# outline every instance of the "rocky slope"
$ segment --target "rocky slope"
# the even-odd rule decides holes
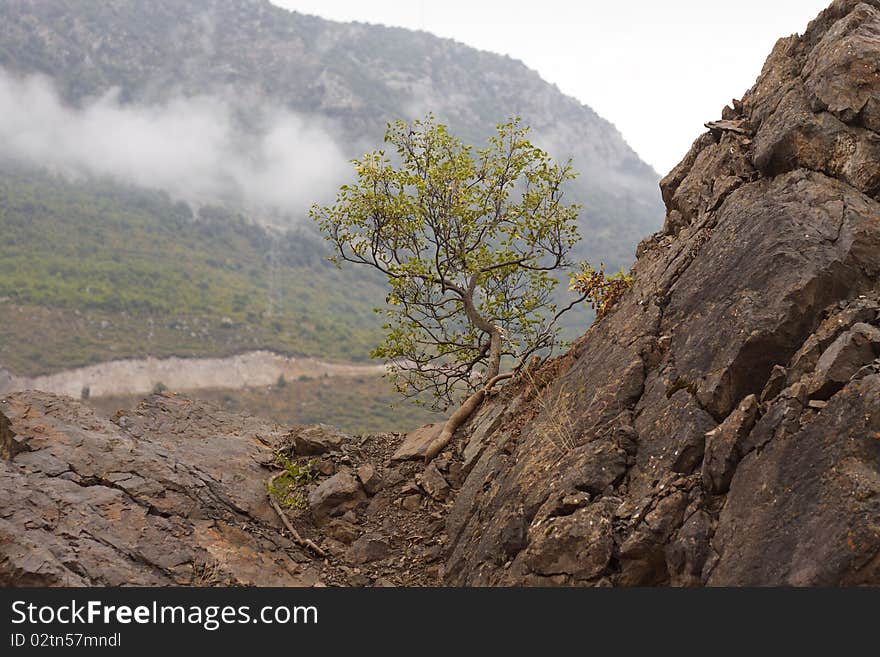
[[[449,584],[778,585],[880,585],[880,202],[880,1],[837,0],[802,35],[780,40],[755,86],[700,138],[682,162],[660,183],[668,211],[664,230],[640,245],[635,287],[610,315],[597,322],[572,351],[484,407],[465,435],[470,471],[448,517]]]
[[[408,436],[345,437],[325,428],[282,429],[171,396],[152,397],[136,413],[102,421],[70,399],[18,392],[0,405],[3,458],[0,477],[0,582],[7,584],[187,583],[541,585],[880,585],[880,105],[880,1],[837,0],[800,36],[779,41],[755,87],[714,123],[661,185],[668,212],[664,230],[640,244],[634,288],[563,357],[534,366],[491,397],[460,432],[451,449],[426,467],[417,459],[434,431],[430,427]],[[323,560],[292,542],[268,503],[265,484],[279,451],[315,476],[300,489],[302,505],[290,514],[295,528],[327,554]]]
[[[284,428],[263,420],[223,412],[214,406],[167,394],[152,395],[135,409],[104,420],[80,402],[42,392],[13,393],[0,404],[0,586],[141,586],[190,585],[205,586],[428,585],[440,583],[444,505],[451,488],[437,466],[452,482],[460,485],[461,467],[451,461],[437,463],[425,474],[418,463],[391,461],[401,436],[386,434],[352,437],[325,426]],[[290,458],[315,478],[289,490],[294,504],[286,511],[303,539],[313,540],[322,552],[319,556],[291,539],[267,497],[269,477],[279,471],[278,458]]]

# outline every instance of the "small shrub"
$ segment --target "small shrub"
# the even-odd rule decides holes
[[[276,387],[281,388],[285,388],[287,383],[285,378],[283,374],[280,374],[278,378],[276,383]]]
[[[153,388],[153,394],[161,394],[167,391],[168,387],[162,382],[157,382]]]
[[[598,271],[588,264],[584,263],[581,267],[581,271],[571,276],[569,286],[570,290],[587,296],[585,300],[596,312],[598,318],[603,317],[620,299],[623,295],[633,284],[634,278],[621,270],[612,276],[606,276],[604,263]]]
[[[275,458],[275,465],[284,471],[282,475],[276,478],[273,483],[268,486],[269,495],[284,509],[304,509],[308,505],[303,489],[313,478],[313,468],[314,464],[311,460],[304,465],[291,460],[279,451]]]

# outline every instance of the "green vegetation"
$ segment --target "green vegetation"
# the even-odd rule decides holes
[[[303,509],[307,507],[307,501],[303,491],[304,486],[313,479],[312,471],[314,463],[310,460],[304,464],[291,460],[280,452],[275,454],[275,466],[281,469],[283,473],[268,484],[268,493],[278,504],[282,509]]]
[[[621,270],[611,276],[606,276],[604,263],[598,271],[584,262],[579,271],[570,278],[569,290],[586,296],[586,302],[595,312],[597,317],[603,317],[620,299],[623,295],[633,284],[634,278]]]
[[[575,177],[570,164],[560,166],[527,139],[528,129],[513,121],[500,125],[483,150],[474,151],[430,116],[426,121],[390,124],[384,140],[397,152],[394,162],[383,150],[369,153],[356,163],[357,181],[341,188],[334,206],[314,208],[312,214],[332,245],[338,260],[361,265],[382,273],[391,287],[384,341],[372,354],[390,363],[398,390],[410,398],[428,392],[440,406],[451,404],[461,391],[475,390],[496,378],[505,359],[523,364],[532,353],[552,350],[558,335],[557,320],[570,306],[558,312],[553,294],[558,282],[553,273],[569,264],[568,253],[577,240],[577,205],[563,202],[563,184]]]
[[[226,355],[262,347],[289,354],[314,354],[345,360],[365,360],[378,337],[378,321],[371,309],[385,296],[381,279],[343,273],[327,262],[322,242],[304,229],[285,233],[270,231],[223,208],[203,207],[195,216],[185,203],[173,203],[165,194],[124,187],[110,182],[67,182],[55,176],[0,165],[0,304],[5,319],[0,324],[0,365],[18,374],[33,375],[125,357]]]

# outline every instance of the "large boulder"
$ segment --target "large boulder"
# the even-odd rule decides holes
[[[329,425],[321,424],[317,425],[302,425],[292,428],[285,438],[291,448],[292,456],[306,456],[319,455],[340,450],[342,446],[352,441],[350,436]]]

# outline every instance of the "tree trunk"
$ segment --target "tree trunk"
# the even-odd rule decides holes
[[[498,374],[491,378],[484,387],[473,393],[445,423],[439,435],[430,445],[426,451],[425,462],[429,462],[441,452],[451,441],[456,430],[467,421],[495,384],[513,376],[513,372]]]
[[[492,330],[490,334],[490,346],[488,366],[485,376],[487,383],[499,375],[501,360],[502,338],[500,330],[496,326],[492,326]]]
[[[489,359],[485,376],[487,382],[499,375],[502,351],[502,334],[500,328],[482,316],[477,310],[473,300],[473,296],[476,279],[472,279],[467,291],[461,296],[465,312],[472,325],[490,336],[490,342]]]
[[[445,423],[439,435],[431,444],[426,451],[425,462],[429,462],[450,443],[455,432],[463,423],[467,421],[494,385],[500,381],[512,377],[514,373],[499,374],[502,354],[502,334],[500,328],[496,326],[479,314],[473,301],[473,295],[476,283],[476,277],[472,277],[467,291],[460,291],[465,312],[472,325],[488,334],[490,338],[489,357],[485,374],[486,383],[483,388],[473,393]]]

